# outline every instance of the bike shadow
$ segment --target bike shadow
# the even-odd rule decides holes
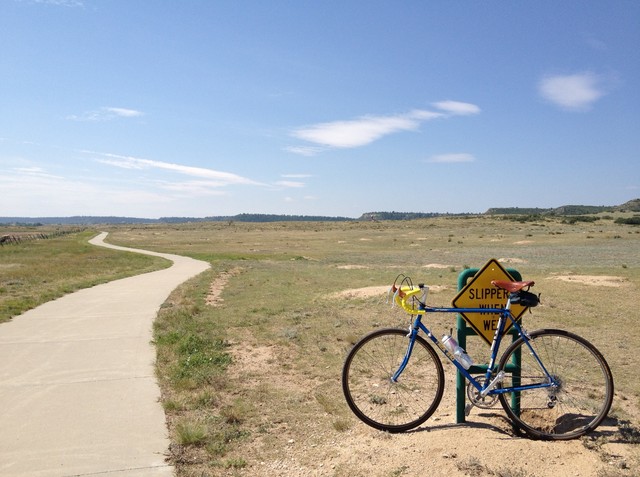
[[[511,421],[505,416],[499,414],[487,413],[483,412],[474,415],[484,419],[496,420],[500,423],[494,423],[483,421],[477,421],[473,420],[473,416],[467,418],[464,423],[448,423],[429,425],[429,421],[423,425],[414,429],[406,431],[406,433],[434,432],[465,428],[474,429],[481,429],[488,430],[500,435],[505,438],[520,438],[526,436],[512,425]]]
[[[436,432],[462,428],[477,429],[482,429],[494,432],[504,439],[531,439],[531,437],[517,427],[504,415],[483,412],[475,414],[478,418],[495,421],[494,423],[485,421],[474,421],[472,416],[463,423],[448,423],[428,425],[429,421],[424,425],[405,432],[408,433]],[[632,444],[640,444],[640,428],[634,425],[631,421],[614,417],[607,417],[596,430],[592,431],[585,437],[591,440],[604,439],[609,443]]]
[[[604,438],[610,443],[640,445],[640,427],[629,419],[625,419],[612,416],[607,416],[597,429],[587,435],[590,440],[595,440],[599,438]]]

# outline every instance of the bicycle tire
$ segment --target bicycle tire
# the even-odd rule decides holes
[[[357,342],[346,357],[342,373],[342,385],[345,398],[350,408],[361,421],[374,428],[393,433],[403,432],[418,426],[428,419],[437,408],[442,398],[444,387],[444,372],[442,364],[434,350],[422,336],[417,336],[410,360],[397,381],[393,382],[391,378],[398,369],[406,353],[409,342],[406,330],[388,328],[375,331],[367,335]]]
[[[565,440],[577,438],[595,429],[608,414],[613,400],[614,386],[610,368],[601,353],[587,340],[575,334],[562,330],[545,329],[532,332],[528,341],[548,371],[560,384],[556,387],[540,388],[510,393],[500,394],[500,401],[505,411],[514,424],[532,438],[550,440]],[[523,339],[519,338],[503,353],[498,370],[505,370],[505,379],[500,386],[505,388],[520,384],[524,385],[546,382],[546,378],[540,366]],[[519,352],[521,362],[519,366],[512,363]],[[510,364],[515,367],[515,374],[505,368]]]

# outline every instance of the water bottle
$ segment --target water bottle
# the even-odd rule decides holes
[[[442,341],[445,348],[453,354],[456,360],[462,365],[464,369],[469,369],[473,363],[471,358],[458,344],[454,338],[448,335],[443,335]]]

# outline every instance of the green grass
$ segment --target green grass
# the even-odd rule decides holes
[[[177,423],[175,428],[176,430],[177,441],[180,445],[187,446],[198,446],[202,445],[206,442],[208,435],[208,431],[205,425],[195,422],[186,421]]]
[[[620,436],[633,444],[640,424],[628,415],[628,410],[640,412],[640,383],[635,372],[640,365],[640,330],[637,326],[636,306],[640,297],[640,228],[615,223],[615,217],[594,222],[564,223],[559,219],[520,222],[491,217],[368,223],[196,224],[110,227],[110,242],[120,245],[186,255],[212,262],[212,268],[175,290],[163,306],[154,325],[158,375],[171,438],[179,446],[171,448],[179,476],[218,475],[219,468],[240,473],[261,462],[280,458],[288,442],[303,442],[311,448],[325,436],[335,439],[351,430],[355,420],[343,400],[339,379],[343,358],[353,342],[367,332],[382,326],[405,326],[408,318],[385,302],[385,297],[340,299],[334,294],[348,289],[390,285],[397,274],[405,273],[417,281],[445,288],[430,293],[430,304],[448,306],[455,295],[458,272],[482,266],[490,257],[521,272],[523,278],[536,280],[535,292],[542,293],[542,305],[523,317],[526,328],[556,327],[569,329],[589,339],[604,353],[612,368],[616,385],[616,418],[623,424]],[[621,286],[609,287],[562,281],[555,277],[570,275],[618,276]],[[235,269],[224,290],[220,307],[205,304],[210,285],[220,273]],[[447,315],[430,320],[435,332],[448,331],[456,323]],[[468,348],[474,358],[488,354],[488,348],[482,341],[469,339]],[[75,237],[78,256],[90,252],[79,245],[91,234]],[[50,280],[64,282],[64,272],[59,266]],[[112,266],[112,274],[129,263],[132,256]],[[27,284],[24,295],[37,295],[38,286]],[[31,248],[33,264],[44,250]],[[69,259],[73,267],[82,266],[82,260]]]
[[[0,247],[0,322],[6,321],[38,305],[79,289],[121,278],[166,267],[170,263],[164,259],[133,253],[125,253],[98,247],[88,244],[88,240],[98,233],[88,230],[58,236],[50,239],[32,240]],[[0,228],[0,235],[9,232]]]
[[[481,220],[451,219],[391,223],[353,224],[204,224],[191,226],[175,235],[139,230],[135,242],[132,231],[120,230],[113,239],[122,244],[143,245],[148,238],[151,247],[212,260],[211,274],[190,284],[185,296],[202,298],[216,273],[239,266],[241,272],[229,280],[223,295],[224,306],[210,309],[198,301],[198,313],[190,315],[219,339],[229,343],[229,353],[238,347],[261,350],[267,346],[275,351],[264,376],[223,371],[225,390],[210,389],[218,404],[212,409],[204,406],[191,412],[210,413],[222,420],[230,395],[245,403],[236,427],[253,430],[247,440],[228,442],[224,452],[239,452],[244,442],[263,441],[259,454],[242,456],[254,462],[278,452],[273,436],[282,420],[293,428],[309,426],[319,432],[318,415],[330,416],[327,424],[336,432],[347,432],[353,422],[336,381],[345,352],[354,340],[376,327],[403,324],[405,317],[385,305],[384,298],[347,300],[331,298],[333,293],[347,289],[390,284],[397,273],[405,272],[421,282],[448,287],[431,295],[434,304],[448,305],[456,292],[457,274],[466,268],[482,266],[489,258],[499,258],[507,267],[519,269],[525,279],[536,279],[536,291],[542,293],[543,305],[524,317],[526,326],[532,329],[549,326],[571,329],[593,341],[606,355],[612,367],[619,395],[636,402],[640,394],[640,385],[629,371],[639,365],[640,354],[630,352],[640,341],[635,325],[634,298],[639,299],[640,257],[629,251],[639,249],[640,236],[636,229],[605,221],[594,224],[569,224],[548,220],[543,223],[522,224],[490,218]],[[560,281],[551,277],[570,274],[618,276],[624,280],[622,287],[597,287]],[[435,320],[436,329],[445,330],[455,324],[445,317]],[[487,347],[478,341],[470,346],[478,354],[487,354]],[[292,383],[285,377],[291,374],[298,376]],[[443,268],[425,268],[430,264],[441,264]],[[267,376],[286,376],[278,379],[273,383]]]

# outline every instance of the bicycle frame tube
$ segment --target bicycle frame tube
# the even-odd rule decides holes
[[[404,357],[398,369],[391,378],[391,381],[395,383],[401,374],[404,370],[408,362],[413,350],[415,342],[418,332],[418,328],[414,326],[411,330],[408,336],[410,336],[409,345],[406,352]],[[418,315],[413,323],[419,323],[421,315]]]
[[[551,375],[542,361],[530,343],[529,338],[515,319],[511,318],[513,326],[515,327],[519,335],[523,340],[529,350],[546,377],[548,383],[542,383],[534,385],[522,386],[508,388],[507,391],[519,391],[529,389],[550,387],[558,385],[556,379]]]
[[[416,320],[418,322],[418,326],[428,337],[452,363],[465,378],[475,386],[478,390],[482,390],[482,386],[475,377],[470,374],[455,358],[453,355],[442,343],[421,321],[421,315],[417,315]],[[490,376],[491,368],[488,368],[487,375]],[[442,312],[447,312],[443,310]]]
[[[416,314],[408,334],[409,344],[403,360],[398,369],[393,375],[391,381],[396,382],[406,367],[411,356],[419,330],[423,331],[436,346],[453,364],[464,377],[480,392],[484,392],[488,395],[522,391],[530,389],[551,387],[556,384],[530,343],[524,331],[510,312],[510,302],[508,301],[505,308],[458,308],[426,307],[420,310],[421,313]],[[457,361],[453,355],[422,322],[422,316],[428,313],[491,313],[499,315],[498,326],[491,347],[490,361],[482,384],[473,376]],[[491,385],[490,381],[498,354],[503,334],[507,321],[510,321],[533,355],[547,378],[547,382],[543,383],[505,388],[494,388],[488,391],[484,391]]]

